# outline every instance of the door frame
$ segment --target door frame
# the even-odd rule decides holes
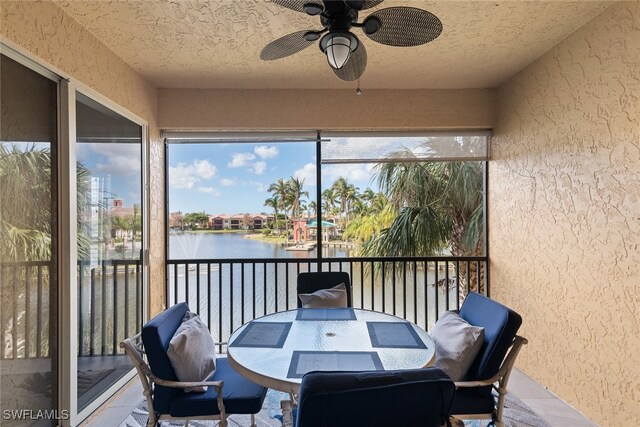
[[[135,123],[141,127],[141,186],[143,207],[142,226],[142,309],[141,318],[143,322],[148,319],[150,195],[149,190],[149,153],[150,147],[148,122],[64,72],[36,57],[28,51],[0,36],[0,52],[13,60],[57,83],[57,151],[58,155],[57,200],[58,205],[57,246],[57,284],[58,288],[57,305],[57,354],[50,356],[57,358],[57,415],[60,427],[77,426],[136,375],[134,368],[79,413],[77,405],[77,347],[78,343],[77,292],[77,202],[75,195],[77,187],[76,168],[70,166],[76,164],[76,116],[75,111],[76,91],[90,98]]]

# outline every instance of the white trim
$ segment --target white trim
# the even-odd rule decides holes
[[[78,343],[77,334],[77,202],[77,184],[76,167],[70,167],[76,163],[75,142],[76,138],[75,115],[75,88],[73,83],[62,80],[59,86],[58,106],[59,116],[58,165],[58,287],[58,335],[57,339],[58,355],[58,401],[59,409],[69,411],[70,419],[62,421],[62,427],[77,425],[77,360],[76,356]]]
[[[150,153],[151,145],[149,135],[149,129],[148,125],[142,125],[142,145],[141,149],[142,157],[142,167],[141,171],[142,177],[142,195],[141,199],[144,203],[142,207],[143,211],[142,222],[142,268],[142,297],[143,301],[142,306],[143,310],[141,314],[141,318],[143,325],[149,318],[149,297],[150,285],[149,270],[150,258],[149,254],[150,240],[150,222],[151,218],[150,199]]]
[[[220,142],[225,141],[244,142],[269,142],[274,141],[289,142],[310,141],[315,142],[317,137],[316,132],[302,132],[298,131],[282,132],[275,131],[253,132],[229,132],[207,131],[183,131],[163,130],[161,136],[174,142],[182,142],[186,141],[197,142]]]
[[[104,106],[140,126],[148,126],[148,122],[140,117],[114,102],[109,98],[101,94],[90,87],[80,82],[76,81],[76,90],[83,95]]]
[[[11,46],[5,38],[0,38],[0,53],[6,56],[32,70],[53,81],[58,82],[62,79],[66,79],[58,73],[43,65],[38,61],[25,54],[22,49]]]
[[[142,266],[142,309],[141,318],[143,322],[147,319],[148,307],[147,298],[149,285],[148,274],[148,250],[149,234],[148,217],[150,210],[149,206],[148,165],[149,135],[147,122],[84,85],[79,85],[76,89],[78,93],[84,95],[136,124],[141,127],[141,138],[140,142],[141,158],[141,200],[143,212],[143,234],[142,251],[143,255],[141,260]],[[97,398],[76,414],[76,424],[86,419],[124,386],[129,380],[135,376],[135,372],[133,368],[120,379],[102,392]],[[71,378],[72,383],[77,384],[77,351],[72,356],[76,364],[76,373]],[[72,310],[77,320],[77,306]],[[75,403],[77,412],[77,385],[76,386]],[[74,150],[77,143],[74,136],[73,144]],[[76,322],[75,336],[77,337],[77,321]],[[77,262],[77,256],[73,261]]]

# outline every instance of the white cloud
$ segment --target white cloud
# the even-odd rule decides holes
[[[277,147],[275,146],[266,146],[262,145],[264,146],[256,146],[254,149],[255,154],[257,154],[260,158],[265,159],[276,158],[279,152]]]
[[[194,160],[193,164],[194,164],[196,170],[196,174],[203,179],[211,179],[216,173],[216,167],[210,163],[206,160]]]
[[[309,185],[310,184],[315,183],[316,179],[316,165],[313,163],[307,163],[301,168],[295,171],[293,174],[294,177],[301,180],[304,179],[305,184]]]
[[[213,178],[217,171],[216,167],[206,160],[195,160],[190,164],[180,162],[175,167],[171,166],[169,168],[169,183],[171,188],[182,189],[192,189],[194,185],[202,180],[207,180]]]
[[[249,181],[248,184],[255,187],[258,192],[267,192],[267,185],[264,184],[264,183],[256,181]]]
[[[140,146],[135,144],[90,144],[90,147],[93,152],[103,156],[102,161],[98,161],[96,165],[97,171],[113,175],[128,176],[139,174],[141,170],[141,155]],[[78,158],[92,155],[86,152]],[[81,146],[85,144],[78,144]]]
[[[323,186],[329,186],[340,177],[344,177],[349,182],[358,185],[370,185],[373,164],[339,164],[323,166],[322,170]]]
[[[249,153],[237,153],[232,155],[232,160],[228,164],[229,167],[234,168],[246,166],[250,164],[250,162],[256,158],[255,154]]]
[[[213,187],[198,187],[197,191],[203,193],[211,194],[211,195],[215,196],[219,196],[221,195],[220,191]]]
[[[220,180],[220,184],[223,186],[232,186],[236,184],[236,181],[232,179],[224,178]]]
[[[249,170],[255,174],[260,175],[264,173],[267,165],[266,162],[260,161],[256,162],[255,162]]]

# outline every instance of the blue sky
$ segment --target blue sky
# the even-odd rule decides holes
[[[78,143],[77,148],[77,160],[91,171],[91,177],[103,177],[110,187],[105,190],[110,193],[107,197],[113,198],[118,197],[122,199],[124,206],[131,207],[135,204],[141,205],[141,146],[137,144],[117,143]]]
[[[316,196],[315,188],[316,176],[315,143],[272,143],[266,144],[244,143],[219,143],[215,144],[169,144],[169,212],[180,211],[184,213],[205,211],[210,214],[225,214],[269,212],[272,210],[264,206],[264,200],[272,196],[267,191],[268,186],[279,178],[287,179],[292,176],[304,180],[304,190],[309,192],[310,200],[315,200]],[[323,165],[323,187],[330,185],[341,176],[362,190],[370,185],[371,165],[361,164],[339,165]]]
[[[183,213],[204,211],[210,214],[225,214],[270,212],[263,202],[272,195],[266,189],[279,178],[288,179],[292,176],[304,180],[304,190],[309,192],[309,200],[316,200],[315,187],[316,175],[315,142],[281,143],[206,143],[199,144],[175,143],[168,146],[169,167],[168,171],[170,212],[181,210]],[[140,145],[124,143],[78,143],[77,148],[77,159],[91,170],[91,175],[105,178],[110,184],[110,196],[122,198],[126,207],[140,204],[141,196],[140,180],[141,164]],[[322,148],[325,159],[337,158],[374,159],[387,157],[391,153],[400,149],[410,149],[418,158],[426,155],[422,152],[432,146],[451,154],[451,140],[460,138],[432,138],[430,146],[425,148],[422,137],[352,137],[348,138],[333,138],[324,142]],[[362,191],[368,187],[378,192],[378,187],[371,182],[373,163],[352,163],[348,164],[326,164],[322,166],[323,188],[327,188],[341,176]],[[464,140],[486,142],[486,137],[472,137]],[[466,145],[462,154],[470,155]],[[452,146],[459,150],[459,143]]]

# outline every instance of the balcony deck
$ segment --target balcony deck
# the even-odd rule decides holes
[[[585,417],[579,412],[523,373],[517,369],[513,370],[508,389],[553,427],[591,427],[598,426]],[[143,401],[142,387],[137,377],[104,405],[92,416],[81,425],[85,427],[101,427],[106,425],[119,426],[136,407]],[[257,427],[277,427],[282,426],[277,419],[270,418],[267,409],[263,409],[256,418]],[[232,415],[229,419],[229,425],[235,427],[245,426],[249,425],[248,416]]]

